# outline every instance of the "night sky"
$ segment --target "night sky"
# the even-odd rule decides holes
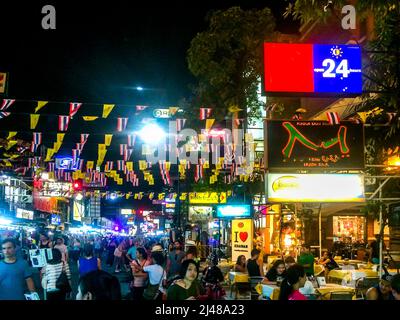
[[[0,59],[0,71],[10,72],[8,97],[23,99],[104,103],[172,105],[181,98],[190,95],[189,84],[195,84],[195,80],[188,70],[186,60],[186,52],[193,37],[206,28],[205,17],[208,11],[215,9],[225,9],[238,4],[244,9],[270,7],[278,19],[278,31],[294,32],[296,25],[286,23],[281,17],[287,2],[278,0],[264,1],[215,1],[168,1],[168,3],[128,1],[98,2],[90,1],[13,1],[7,4],[2,1],[0,8],[2,23]],[[54,4],[57,13],[56,30],[42,30],[41,25],[42,16],[41,9],[44,4]],[[153,89],[139,93],[132,89],[138,85]]]

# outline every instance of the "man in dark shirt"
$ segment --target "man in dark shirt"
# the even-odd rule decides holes
[[[247,267],[248,273],[250,277],[262,277],[263,273],[264,274],[263,270],[263,266],[258,264],[258,260],[260,253],[261,252],[257,249],[253,249],[251,252],[251,259],[249,259],[247,263]]]

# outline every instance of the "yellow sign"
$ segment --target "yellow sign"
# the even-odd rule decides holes
[[[363,175],[359,174],[280,174],[272,173],[268,175],[267,186],[268,202],[365,202],[364,189],[364,182]]]
[[[84,209],[85,209],[84,205],[79,202],[75,201],[74,200],[73,209],[73,220],[77,221],[81,221],[83,216],[84,216]]]
[[[210,206],[189,206],[189,210],[188,221],[192,222],[201,221],[208,221],[212,218],[212,214],[213,208]]]
[[[233,219],[232,222],[232,261],[236,261],[239,255],[244,255],[246,258],[246,260],[251,258],[251,253],[253,241],[253,219]]]
[[[3,94],[6,92],[7,75],[7,73],[0,72],[0,93]]]
[[[216,193],[218,192],[198,192],[196,193],[189,193],[189,203],[192,204],[211,204],[226,203],[226,192]]]

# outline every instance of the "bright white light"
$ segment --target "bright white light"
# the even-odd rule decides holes
[[[113,193],[110,195],[110,199],[112,200],[115,200],[117,197],[115,193]]]
[[[143,141],[150,144],[157,144],[162,141],[164,140],[166,134],[165,133],[158,125],[154,124],[146,124],[138,133],[139,135],[142,140]]]
[[[78,193],[75,198],[76,198],[76,200],[80,201],[84,198],[83,197],[82,193]]]
[[[12,221],[7,219],[0,218],[0,224],[3,225],[11,225],[12,223]]]
[[[287,234],[286,233],[284,240],[284,244],[286,247],[290,247],[291,246],[293,242],[291,236]]]
[[[49,174],[47,172],[43,172],[42,174],[41,172],[41,178],[44,180],[48,180],[49,178]]]
[[[143,87],[139,86],[138,87],[137,85],[136,90],[141,91],[143,91]]]

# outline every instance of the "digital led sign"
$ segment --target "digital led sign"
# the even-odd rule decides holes
[[[79,157],[74,163],[73,158],[69,157],[60,157],[55,159],[55,165],[56,169],[70,170],[75,171],[73,170],[77,170],[79,162]]]
[[[271,43],[264,43],[264,79],[263,84],[264,90],[267,95],[283,95],[286,93],[290,95],[300,94],[306,96],[354,96],[362,93],[362,76],[361,47],[356,45],[300,44]]]
[[[61,218],[60,216],[56,214],[52,214],[50,218],[51,220],[51,224],[54,225],[60,225],[61,223]]]
[[[221,206],[217,206],[216,215],[217,218],[238,218],[251,217],[251,209],[250,205],[219,205]]]
[[[266,132],[265,146],[266,154],[266,168],[330,169],[364,169],[364,133],[362,124],[357,124],[347,121],[343,121],[338,125],[331,125],[325,121],[288,121],[275,120],[266,122],[265,128]]]
[[[267,176],[266,189],[269,202],[312,202],[316,203],[323,202],[352,202],[356,203],[365,201],[364,190],[364,177],[360,174],[302,174],[280,173],[269,173]]]

